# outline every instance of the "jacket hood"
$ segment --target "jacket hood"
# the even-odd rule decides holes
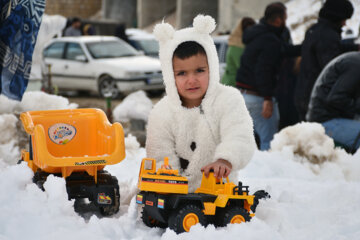
[[[242,34],[241,21],[239,21],[237,25],[233,30],[229,36],[228,45],[232,46],[236,46],[242,48],[244,47],[244,44],[242,42]]]
[[[186,28],[176,31],[170,24],[166,23],[157,24],[154,29],[154,34],[159,43],[159,54],[166,92],[167,96],[174,107],[182,107],[182,103],[175,84],[175,79],[173,69],[172,60],[174,52],[178,45],[184,42],[191,41],[195,41],[203,47],[206,53],[209,67],[209,83],[207,91],[202,101],[201,105],[204,106],[211,104],[213,94],[219,84],[219,66],[218,57],[215,45],[210,34],[215,28],[216,26],[215,20],[209,16],[199,15],[193,19],[193,27]]]
[[[245,30],[243,34],[243,42],[245,45],[249,43],[255,39],[259,36],[264,34],[272,32],[279,36],[280,36],[284,28],[271,26],[272,25],[267,24],[264,19],[261,19],[259,23]]]

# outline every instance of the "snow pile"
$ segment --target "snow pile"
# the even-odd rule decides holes
[[[44,92],[36,91],[30,92],[24,92],[23,98],[21,102],[11,100],[0,94],[0,114],[7,113],[12,113],[16,112],[18,113],[26,111],[46,110],[63,109],[73,109],[78,107],[78,105],[73,103],[69,103],[69,100],[65,97],[48,94]]]
[[[133,93],[132,93],[125,98],[119,105],[117,105],[113,111],[114,120],[117,121],[122,122],[126,122],[130,120],[131,119],[136,119],[143,120],[146,122],[153,105],[151,100],[147,97],[144,91],[138,91]]]
[[[1,114],[0,117],[0,131],[1,135],[0,140],[0,168],[9,164],[17,162],[17,160],[19,160],[20,153],[19,148],[17,145],[17,131],[16,125],[18,121],[16,117],[12,114]]]
[[[37,37],[33,55],[32,62],[32,66],[30,75],[30,79],[41,79],[42,77],[41,71],[42,59],[42,51],[45,45],[56,35],[61,36],[61,32],[65,26],[67,21],[65,17],[58,15],[54,15],[52,16],[45,14],[42,17],[42,21],[40,27]]]
[[[295,125],[284,128],[279,133],[275,134],[274,138],[271,143],[271,151],[280,151],[286,148],[298,155],[304,157],[313,163],[321,163],[325,161],[335,161],[338,157],[338,150],[336,150],[333,139],[325,135],[325,130],[321,124],[317,123],[302,122]]]

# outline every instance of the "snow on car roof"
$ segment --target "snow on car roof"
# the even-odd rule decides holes
[[[114,36],[79,36],[75,37],[65,37],[57,38],[57,40],[62,40],[60,41],[67,40],[77,42],[85,42],[102,41],[110,41],[119,40],[119,38]]]

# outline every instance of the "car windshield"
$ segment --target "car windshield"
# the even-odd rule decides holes
[[[99,42],[95,42],[87,43],[86,45],[89,51],[93,58],[97,59],[104,58],[116,58],[128,56],[132,56],[139,55],[139,53],[132,47],[131,46],[124,42],[118,41],[101,41]]]
[[[151,39],[147,40],[137,40],[146,54],[158,54],[159,50],[159,46],[158,42],[154,39]]]

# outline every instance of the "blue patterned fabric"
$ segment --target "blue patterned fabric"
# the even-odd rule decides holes
[[[20,101],[26,89],[30,75],[32,60],[32,56],[36,41],[37,36],[45,6],[45,0],[11,0],[11,11],[9,16],[5,18],[9,5],[9,1],[0,0],[1,7],[0,12],[0,81],[0,92],[9,98]]]

